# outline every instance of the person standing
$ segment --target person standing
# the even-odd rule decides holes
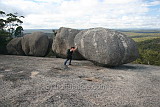
[[[69,60],[69,65],[71,65],[72,57],[73,52],[78,49],[74,47],[71,47],[71,48],[67,50],[67,58],[65,62],[64,63],[65,66]]]

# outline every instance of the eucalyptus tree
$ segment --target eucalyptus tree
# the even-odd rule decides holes
[[[17,37],[22,36],[23,27],[20,25],[24,22],[20,19],[24,18],[24,16],[18,16],[18,13],[8,13],[8,14],[3,11],[0,10],[0,54],[6,53],[6,47],[7,43],[14,37]]]
[[[16,36],[15,34],[15,30],[17,32],[17,30],[21,30],[22,31],[18,31],[18,32],[22,32],[23,29],[21,25],[23,22],[21,19],[25,17],[23,16],[18,16],[18,13],[10,13],[6,14],[5,12],[1,11],[0,12],[0,16],[1,14],[0,21],[0,30],[7,32],[9,32],[9,33],[12,37],[15,36],[16,38],[17,34]],[[19,33],[18,35],[19,36]]]

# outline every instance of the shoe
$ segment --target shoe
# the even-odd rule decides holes
[[[73,64],[68,64],[71,65]]]
[[[64,65],[64,69],[67,69],[69,67],[66,65]]]

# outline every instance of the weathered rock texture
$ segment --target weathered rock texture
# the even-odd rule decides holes
[[[49,39],[49,43],[47,52],[45,56],[49,57],[52,56],[52,57],[55,56],[52,50],[52,45],[54,40],[53,39],[55,38],[47,38]]]
[[[24,52],[26,55],[37,56],[45,56],[48,49],[49,41],[48,37],[46,37],[48,36],[44,34],[46,33],[38,32],[34,32],[34,33],[27,35],[22,38],[22,43],[21,41],[22,47],[22,48]]]
[[[80,30],[68,28],[62,27],[58,30],[57,31],[55,39],[53,43],[52,50],[56,53],[58,57],[66,58],[66,54],[68,48],[69,50],[69,48],[74,46],[74,39],[76,35],[77,34],[81,31]],[[80,52],[74,52],[73,59],[85,59],[78,53]]]
[[[7,45],[6,48],[7,46],[7,50],[9,54],[18,55],[24,55],[24,53],[22,49],[21,42],[22,38],[20,36],[19,38],[15,38],[10,41]]]
[[[87,59],[99,64],[107,66],[115,66],[120,65],[134,61],[138,56],[138,52],[136,44],[134,41],[123,34],[122,33],[107,29],[103,28],[93,28],[91,29],[82,31],[76,35],[75,39],[74,40],[76,46],[78,46],[78,51]]]
[[[0,107],[160,107],[160,67],[158,66],[145,65],[135,64],[126,64],[118,67],[108,68],[96,66],[88,61],[79,61],[73,60],[72,65],[67,68],[63,66],[64,59],[54,58],[37,57],[4,55],[0,55]]]

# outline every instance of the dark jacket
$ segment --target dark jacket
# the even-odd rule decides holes
[[[73,51],[69,51],[71,50],[69,48],[67,51],[67,59],[72,59],[72,57]]]

